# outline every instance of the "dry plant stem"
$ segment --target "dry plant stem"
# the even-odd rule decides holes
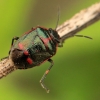
[[[95,4],[90,7],[86,9],[81,11],[81,12],[77,14],[69,20],[66,21],[61,25],[57,28],[58,33],[63,41],[68,38],[72,36],[81,30],[94,23],[100,19],[100,3],[96,3],[98,4]],[[13,63],[11,59],[7,58],[5,60],[4,58],[1,62],[0,60],[0,78],[1,78],[7,75],[17,69]]]
[[[13,71],[17,69],[14,65],[11,59],[7,58],[5,60],[4,58],[1,62],[0,60],[0,78],[1,78],[7,75]]]
[[[62,40],[63,41],[70,37],[71,37],[77,33],[78,32],[85,28],[94,23],[100,19],[100,2],[98,3],[97,3],[93,5],[88,8],[81,11],[75,15],[69,20],[66,21],[61,25],[57,28],[58,33],[60,36]]]

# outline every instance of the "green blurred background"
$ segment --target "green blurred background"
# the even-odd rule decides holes
[[[38,67],[26,70],[18,70],[12,73],[5,78],[1,79],[0,82],[0,100],[100,100],[100,46],[99,42],[100,38],[100,23],[98,20],[98,22],[92,25],[77,34],[81,34],[89,36],[93,38],[93,40],[91,40],[84,38],[79,38],[77,37],[71,38],[65,41],[63,48],[59,48],[57,53],[53,58],[55,64],[45,81],[45,83],[48,87],[50,89],[50,93],[48,95],[46,92],[40,85],[39,81],[45,71],[50,64],[47,62]],[[84,8],[86,8],[95,3],[99,1],[100,0],[0,0],[0,48],[0,58],[7,56],[9,51],[12,37],[16,36],[20,36],[25,32],[38,25],[43,26],[49,28],[55,28],[57,19],[58,7],[59,5],[60,7],[60,19],[59,24],[61,24],[66,20],[71,18],[74,14],[78,12]]]

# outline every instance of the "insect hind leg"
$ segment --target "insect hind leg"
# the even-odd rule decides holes
[[[52,64],[50,66],[45,72],[42,77],[40,81],[42,88],[44,88],[47,92],[48,93],[49,93],[49,89],[45,86],[44,81],[44,80],[51,69],[54,64],[52,59],[48,59],[48,61]]]

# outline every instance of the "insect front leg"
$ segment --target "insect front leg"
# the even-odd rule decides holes
[[[48,61],[52,64],[50,66],[45,72],[40,81],[41,85],[47,92],[48,93],[49,93],[49,89],[45,86],[44,81],[44,80],[52,67],[54,64],[52,59],[48,59]]]

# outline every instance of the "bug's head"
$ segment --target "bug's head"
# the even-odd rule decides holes
[[[58,15],[57,21],[55,29],[49,28],[49,30],[50,34],[57,43],[57,44],[60,44],[61,43],[61,47],[62,47],[61,39],[57,31],[57,29],[59,21],[60,17],[59,19],[60,15],[60,8],[58,6],[58,11],[57,15]],[[59,46],[60,46],[60,45],[59,45]]]
[[[53,28],[49,28],[49,30],[50,34],[54,40],[58,43],[60,43],[60,37],[57,31],[52,29]]]

